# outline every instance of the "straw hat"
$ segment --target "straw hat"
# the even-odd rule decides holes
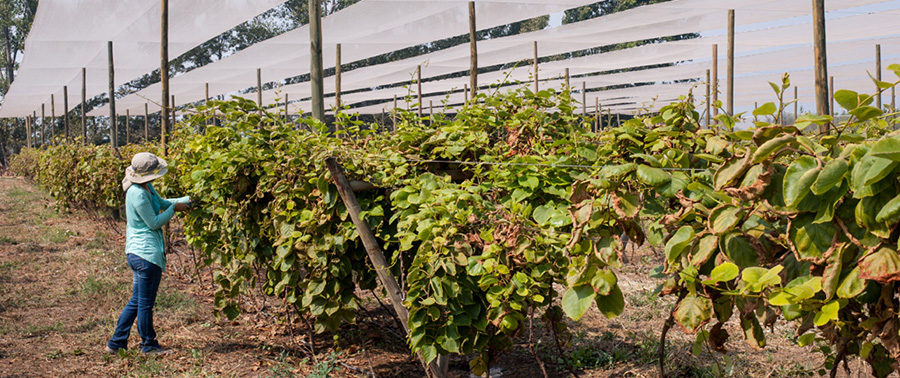
[[[125,171],[125,177],[122,182],[123,186],[123,190],[127,190],[132,184],[139,184],[146,183],[161,177],[167,173],[167,165],[166,161],[149,152],[142,152],[137,154],[133,157],[131,166],[127,167]]]

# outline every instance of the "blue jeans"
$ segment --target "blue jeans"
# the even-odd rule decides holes
[[[160,348],[153,326],[153,310],[161,278],[162,271],[160,267],[133,254],[127,254],[127,262],[133,273],[133,295],[122,311],[114,334],[107,344],[111,349],[126,349],[132,324],[137,320],[137,329],[141,339],[142,352],[146,352]]]

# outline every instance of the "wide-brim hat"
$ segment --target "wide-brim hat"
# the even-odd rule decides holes
[[[142,152],[137,154],[133,157],[131,166],[127,167],[125,171],[125,180],[137,184],[141,184],[146,183],[164,176],[167,172],[167,162],[163,159],[151,153],[146,152]]]

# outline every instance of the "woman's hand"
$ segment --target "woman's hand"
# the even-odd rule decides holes
[[[188,204],[184,203],[175,203],[174,206],[174,211],[178,212],[182,212],[187,211],[190,207]]]

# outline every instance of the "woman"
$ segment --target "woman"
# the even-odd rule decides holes
[[[146,353],[164,353],[168,351],[162,348],[157,340],[153,325],[153,309],[162,273],[165,269],[164,239],[161,229],[173,216],[175,211],[182,212],[189,208],[189,197],[184,197],[172,200],[162,199],[150,182],[165,175],[167,171],[167,162],[151,153],[143,152],[135,155],[130,166],[126,170],[122,184],[125,192],[125,206],[127,222],[125,250],[128,264],[133,273],[133,295],[122,311],[115,331],[106,348],[107,352],[114,354],[126,348],[132,324],[137,320],[137,329],[141,338],[141,352]]]

